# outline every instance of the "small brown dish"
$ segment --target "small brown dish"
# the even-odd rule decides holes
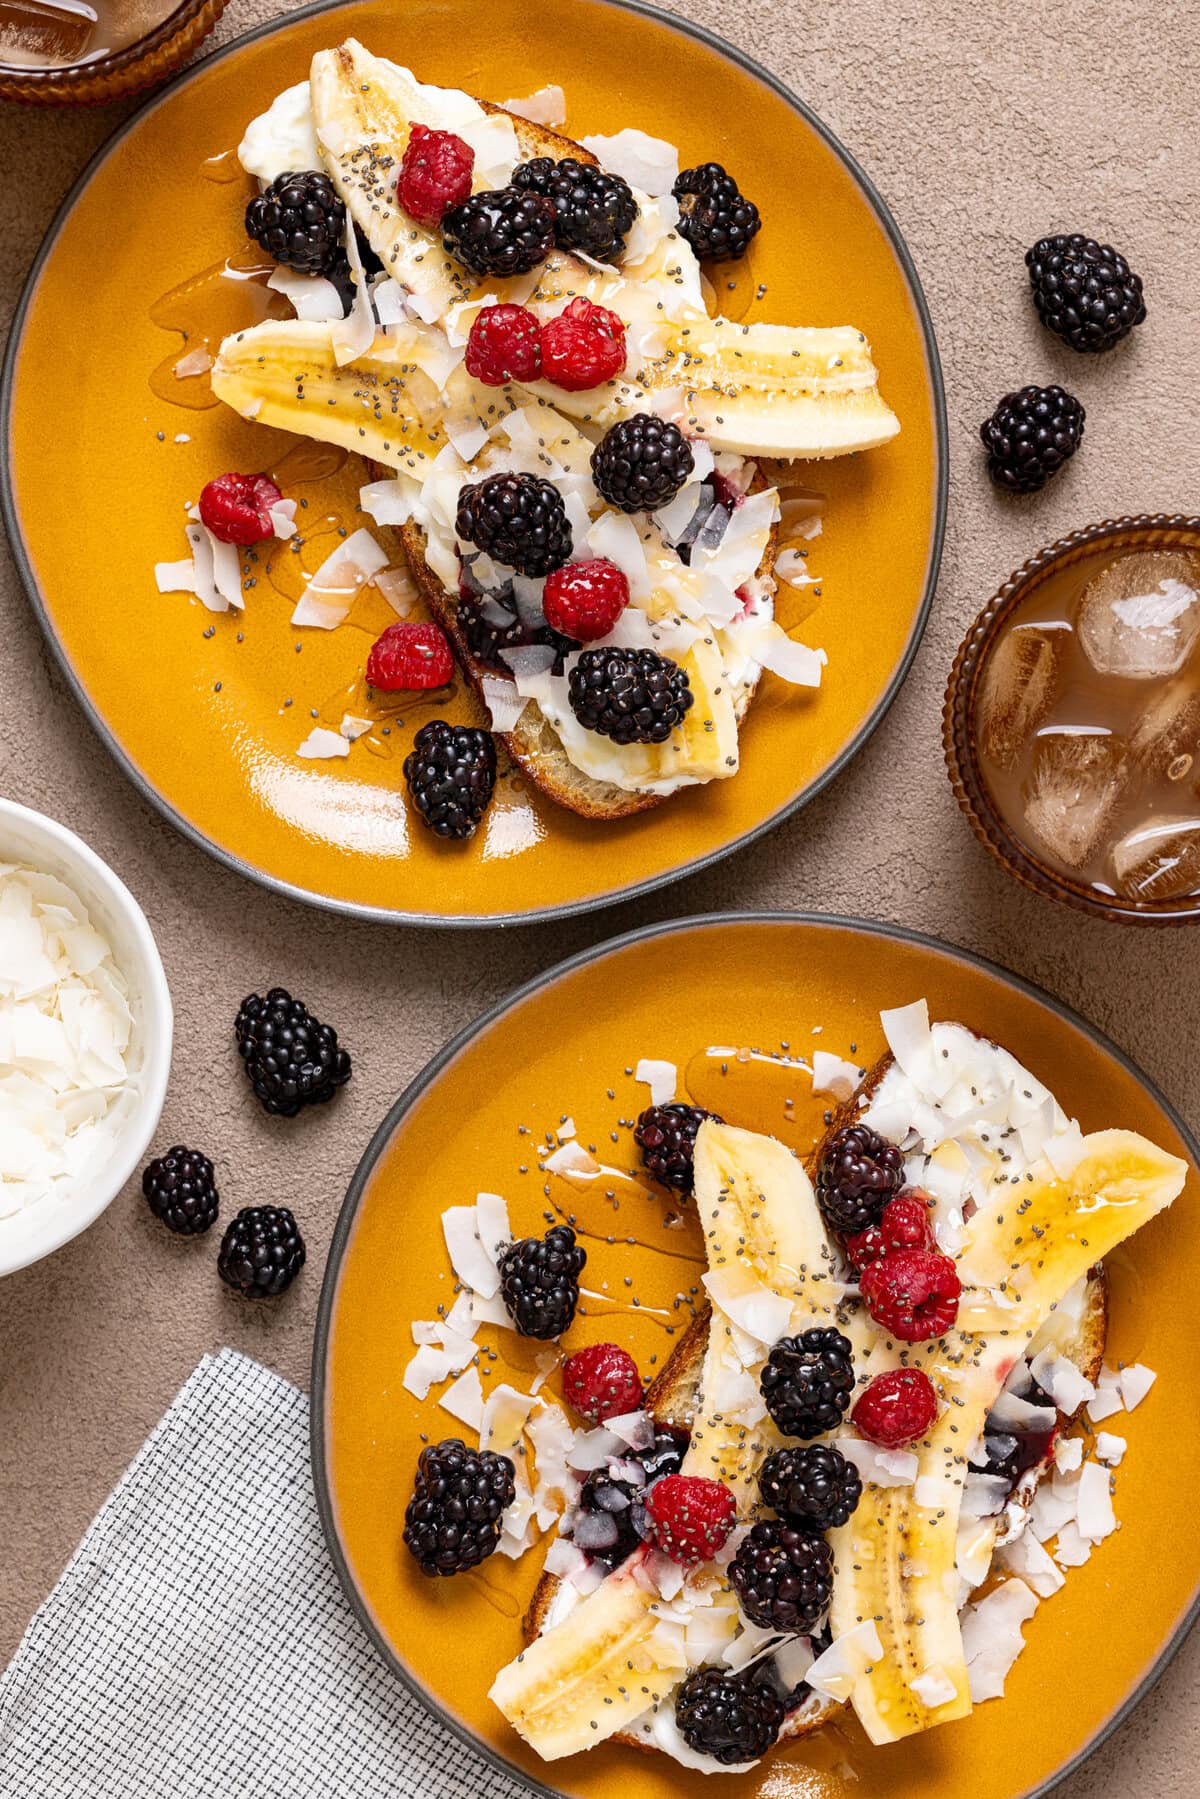
[[[0,99],[45,106],[96,105],[134,94],[156,85],[172,74],[210,33],[224,10],[226,0],[189,0],[164,13],[142,0],[98,0],[91,6],[80,0],[0,0]],[[96,42],[112,46],[99,51],[87,47]]]
[[[978,616],[958,651],[948,682],[943,717],[946,762],[955,795],[981,844],[1025,886],[1095,917],[1122,922],[1177,924],[1200,921],[1200,517],[1159,514],[1108,520],[1076,532],[1039,552],[1014,573]]]

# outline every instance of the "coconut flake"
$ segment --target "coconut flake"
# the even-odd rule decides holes
[[[1103,1540],[1117,1528],[1110,1491],[1110,1476],[1104,1468],[1095,1462],[1089,1462],[1083,1467],[1079,1477],[1077,1509],[1077,1521],[1081,1536],[1094,1543]]]
[[[453,1269],[459,1281],[486,1299],[492,1298],[499,1289],[499,1273],[495,1260],[480,1238],[477,1208],[473,1205],[446,1208],[441,1217],[443,1232]]]
[[[176,378],[182,380],[199,376],[207,372],[213,365],[213,359],[205,347],[197,347],[186,354],[177,361],[173,371]]]
[[[819,1049],[814,1051],[812,1061],[812,1092],[817,1093],[829,1093],[839,1100],[849,1100],[862,1078],[862,1071],[856,1064],[829,1052]]]
[[[619,1458],[627,1446],[622,1439],[602,1426],[591,1430],[576,1432],[567,1459],[570,1467],[582,1473],[588,1473],[605,1466],[614,1458]]]
[[[874,1620],[868,1618],[839,1637],[811,1664],[806,1676],[809,1687],[825,1697],[843,1702],[849,1699],[854,1686],[863,1669],[881,1658],[884,1651]]]
[[[908,1682],[910,1689],[927,1709],[935,1710],[957,1699],[957,1687],[940,1666],[934,1666]]]
[[[667,1061],[643,1058],[636,1064],[635,1079],[650,1086],[650,1105],[659,1106],[672,1102],[676,1097],[678,1076],[676,1064]]]
[[[1002,1511],[1011,1490],[1011,1483],[1003,1477],[971,1472],[967,1474],[963,1489],[962,1514],[969,1518],[989,1518],[997,1515]]]
[[[500,733],[507,733],[515,730],[529,703],[529,698],[519,693],[515,683],[510,679],[485,672],[481,677],[482,699],[488,710],[491,730]]]
[[[1057,1415],[1055,1409],[1031,1404],[1014,1393],[1004,1390],[998,1398],[988,1418],[989,1427],[998,1427],[1001,1431],[1030,1432],[1051,1431],[1055,1426]]]
[[[544,1159],[541,1165],[548,1171],[563,1176],[573,1175],[591,1179],[601,1172],[600,1165],[583,1145],[572,1139],[562,1143]]]
[[[268,278],[267,286],[285,297],[299,319],[311,322],[329,322],[342,320],[345,310],[341,296],[334,284],[323,276],[302,273],[280,264]]]
[[[410,522],[421,491],[417,483],[405,477],[396,477],[364,485],[359,492],[358,501],[360,509],[367,513],[380,526],[402,526]]]
[[[547,1551],[543,1565],[543,1572],[562,1578],[569,1579],[576,1571],[580,1571],[588,1566],[587,1556],[568,1539],[558,1535],[551,1543]]]
[[[307,760],[319,760],[343,758],[349,755],[350,743],[342,734],[323,727],[314,727],[306,738],[297,748],[297,756]]]
[[[645,546],[636,525],[630,516],[606,510],[590,527],[586,540],[595,557],[602,557],[612,562],[626,575],[632,600],[646,599],[651,594],[651,584]]]
[[[644,1411],[639,1409],[629,1413],[610,1417],[605,1420],[605,1428],[620,1439],[627,1447],[636,1451],[649,1449],[654,1442],[655,1428],[653,1419]]]
[[[791,1300],[760,1282],[749,1267],[740,1264],[707,1271],[701,1279],[714,1305],[758,1343],[769,1348],[787,1333],[791,1318]]]
[[[1098,1432],[1095,1439],[1095,1454],[1098,1461],[1110,1468],[1119,1466],[1124,1457],[1127,1447],[1126,1439],[1107,1432]]]
[[[594,135],[580,140],[583,147],[593,153],[607,170],[622,177],[633,187],[652,197],[669,196],[679,175],[679,153],[675,146],[635,128],[625,128],[611,136]]]
[[[276,539],[285,540],[294,535],[296,530],[295,516],[298,504],[294,499],[284,498],[270,505],[268,511],[273,533]]]
[[[361,527],[342,540],[309,579],[305,589],[292,614],[291,623],[297,626],[311,626],[327,630],[336,628],[344,621],[358,591],[387,566],[388,558],[369,531]]]
[[[1157,1378],[1156,1374],[1146,1366],[1139,1363],[1122,1369],[1119,1376],[1119,1386],[1121,1395],[1126,1411],[1133,1411],[1146,1396]]]
[[[196,572],[194,560],[189,558],[181,561],[156,563],[154,567],[155,580],[159,592],[163,594],[178,592],[185,592],[196,594]]]
[[[821,684],[828,654],[822,649],[813,649],[790,637],[774,619],[759,615],[747,619],[736,626],[731,635],[735,636],[738,646],[750,659],[778,677],[794,685],[817,689]]]
[[[1024,1531],[1016,1539],[997,1550],[997,1557],[1001,1565],[1025,1581],[1039,1598],[1049,1598],[1065,1584],[1065,1577],[1040,1541],[1030,1531]]]
[[[375,341],[376,325],[366,274],[359,249],[353,219],[346,214],[345,247],[354,285],[354,299],[349,313],[334,324],[330,335],[336,363],[340,367],[353,362],[367,352]]]
[[[848,1435],[838,1437],[836,1447],[858,1470],[863,1480],[879,1487],[911,1486],[917,1479],[919,1464],[917,1454],[908,1451],[883,1448],[858,1437]]]
[[[370,732],[373,727],[373,720],[346,713],[343,717],[339,727],[339,733],[351,743],[355,742],[360,737]]]
[[[502,103],[505,110],[535,123],[554,128],[565,123],[567,117],[565,95],[561,86],[547,85],[523,99],[508,99]]]
[[[1038,1605],[1037,1596],[1023,1580],[1013,1577],[967,1610],[962,1621],[963,1652],[966,1660],[972,1700],[976,1703],[1003,1696],[1007,1676],[1024,1646],[1022,1627],[1033,1615]]]
[[[450,1371],[446,1350],[433,1344],[421,1344],[406,1366],[402,1379],[403,1387],[419,1400],[425,1400],[432,1386],[448,1378]]]
[[[1084,1565],[1090,1558],[1093,1546],[1090,1540],[1084,1538],[1077,1524],[1072,1520],[1067,1520],[1058,1533],[1054,1551],[1054,1558],[1060,1567],[1075,1567]]]
[[[1054,1453],[1055,1470],[1064,1475],[1079,1471],[1082,1465],[1084,1444],[1079,1437],[1060,1437],[1055,1444]]]
[[[1055,1406],[1065,1414],[1072,1415],[1095,1395],[1095,1387],[1068,1358],[1058,1355],[1050,1348],[1036,1355],[1031,1364],[1032,1377],[1054,1402]]]

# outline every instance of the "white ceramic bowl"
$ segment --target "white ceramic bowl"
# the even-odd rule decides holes
[[[79,895],[98,930],[107,938],[116,961],[128,983],[134,1022],[134,1051],[140,1052],[139,1091],[101,1163],[61,1193],[53,1193],[8,1217],[0,1217],[0,1277],[48,1255],[89,1226],[102,1213],[137,1168],[157,1127],[165,1097],[172,1052],[173,1011],[165,974],[149,924],[133,896],[115,874],[79,837],[46,816],[0,797],[0,863],[20,862],[58,877]]]

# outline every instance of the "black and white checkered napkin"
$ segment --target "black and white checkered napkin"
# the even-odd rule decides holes
[[[325,1549],[311,1484],[307,1400],[297,1389],[243,1356],[228,1349],[201,1361],[104,1506],[0,1679],[0,1792],[4,1799],[518,1799],[528,1791],[491,1768],[444,1730],[385,1668],[346,1602]]]

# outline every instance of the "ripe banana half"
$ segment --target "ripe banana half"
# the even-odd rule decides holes
[[[750,1376],[755,1388],[766,1350],[744,1361],[747,1337],[720,1306],[721,1295],[745,1318],[741,1301],[755,1301],[788,1330],[832,1319],[839,1294],[837,1257],[827,1237],[803,1165],[778,1142],[710,1119],[701,1126],[695,1148],[695,1205],[705,1233],[713,1311],[700,1403],[683,1472],[725,1479],[746,1504],[760,1460],[770,1446],[765,1430],[735,1423],[720,1398],[730,1382]],[[683,1675],[677,1658],[655,1642],[659,1599],[645,1573],[646,1551],[640,1550],[496,1676],[490,1696],[514,1728],[547,1761],[585,1750],[626,1728],[651,1706],[667,1698]]]
[[[835,1640],[865,1620],[875,1620],[884,1654],[856,1678],[849,1697],[872,1742],[886,1743],[966,1715],[972,1705],[959,1625],[955,1560],[959,1515],[969,1453],[1017,1357],[1066,1294],[1093,1265],[1174,1200],[1183,1186],[1187,1165],[1136,1134],[1112,1129],[1085,1138],[1083,1154],[1071,1174],[1061,1177],[1043,1163],[994,1206],[973,1217],[957,1261],[965,1290],[956,1331],[906,1358],[929,1373],[944,1406],[934,1430],[916,1449],[919,1471],[913,1487],[869,1488],[852,1519],[832,1535],[836,1567],[831,1620]],[[954,1690],[943,1704],[928,1706],[913,1690],[912,1681],[926,1675],[941,1676]]]

